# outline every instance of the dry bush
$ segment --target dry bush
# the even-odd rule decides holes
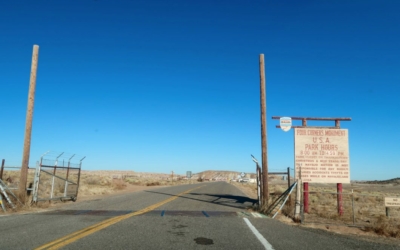
[[[125,180],[119,179],[115,179],[117,180],[113,180],[113,185],[112,185],[115,190],[121,190],[125,189],[127,185],[126,184],[124,181]]]
[[[281,213],[290,218],[294,219],[295,201],[295,196],[293,195],[291,195],[289,199],[287,201],[284,207],[283,206]]]
[[[147,185],[145,186],[155,186],[162,185],[158,182],[150,182],[145,184]]]
[[[142,185],[142,182],[140,180],[133,178],[126,178],[125,181],[126,182],[132,185]]]
[[[57,183],[57,188],[56,189],[58,192],[59,193],[63,194],[65,190],[65,182],[61,182],[63,183]]]
[[[382,235],[388,237],[400,238],[400,221],[396,219],[392,218],[390,219],[385,216],[381,215],[378,219],[373,225],[365,227],[366,232],[367,231],[372,231],[379,235]]]
[[[83,183],[89,185],[101,185],[101,179],[97,177],[91,176],[90,177],[84,178]]]
[[[279,196],[283,194],[286,190],[287,189],[281,186],[275,186],[274,189],[274,195]]]

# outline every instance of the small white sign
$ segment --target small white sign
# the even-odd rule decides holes
[[[241,175],[241,177],[245,177],[247,175],[243,172],[239,175]]]
[[[290,130],[292,126],[292,119],[289,117],[281,117],[280,120],[280,126],[282,130],[286,132]]]
[[[385,206],[388,207],[400,207],[400,199],[399,197],[395,198],[397,197],[385,197]]]

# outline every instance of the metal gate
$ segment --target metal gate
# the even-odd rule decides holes
[[[76,201],[78,193],[82,162],[86,157],[81,158],[77,164],[70,161],[77,155],[74,154],[69,157],[63,153],[56,155],[46,152],[41,158],[36,167],[32,191],[33,189],[33,197],[32,202],[55,200],[69,200]]]

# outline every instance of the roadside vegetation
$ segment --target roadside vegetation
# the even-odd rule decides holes
[[[397,181],[391,182],[387,182],[381,183],[354,183],[343,185],[343,203],[344,213],[340,217],[337,210],[337,203],[336,186],[333,184],[309,184],[309,213],[304,213],[303,217],[303,221],[298,221],[294,218],[295,202],[295,197],[296,193],[294,190],[289,200],[284,206],[276,218],[282,221],[290,223],[302,223],[303,226],[314,227],[325,229],[333,229],[332,224],[336,227],[342,227],[338,231],[342,230],[346,227],[367,233],[400,239],[400,207],[391,207],[389,217],[386,216],[386,210],[384,204],[384,197],[399,197],[400,185]],[[282,181],[272,180],[269,185],[270,196],[269,197],[269,205],[287,189],[287,183]],[[247,183],[236,183],[232,183],[239,187],[250,197],[256,199],[257,197],[257,189],[255,184]],[[267,207],[258,208],[258,212],[266,212]]]
[[[81,173],[78,194],[78,200],[83,199],[88,199],[93,196],[108,195],[120,192],[140,190],[146,187],[165,186],[188,184],[190,181],[180,176],[174,176],[167,174],[143,173],[139,173],[131,171],[82,171]],[[55,178],[53,191],[51,185],[53,181],[52,176],[43,172],[40,178],[39,193],[40,198],[45,197],[50,197],[51,192],[53,192],[53,197],[63,196],[65,189],[65,181]],[[17,208],[13,209],[3,196],[3,204],[5,205],[7,212],[16,212],[46,208],[56,203],[60,203],[62,200],[45,201],[41,201],[36,204],[32,204],[32,195],[29,191],[25,204],[21,205],[12,195],[8,195],[12,202]],[[19,171],[4,171],[2,180],[11,190],[16,195],[18,195],[17,191],[19,182]],[[77,182],[78,180],[78,172],[68,172],[68,179]],[[28,175],[28,186],[32,185],[34,177],[34,170],[30,168]],[[56,175],[66,179],[67,172],[59,169]],[[3,213],[3,211],[0,206],[0,213]],[[196,179],[190,182],[195,183]]]

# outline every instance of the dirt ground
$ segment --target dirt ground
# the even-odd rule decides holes
[[[400,238],[392,238],[378,235],[371,231],[367,231],[362,227],[354,227],[341,224],[337,221],[324,219],[322,223],[308,223],[302,224],[294,222],[293,219],[286,216],[282,214],[278,214],[276,219],[284,223],[289,225],[302,227],[307,228],[318,229],[328,231],[336,234],[345,235],[351,235],[361,237],[365,240],[375,242],[385,243],[392,244],[398,244],[400,247]],[[237,187],[250,198],[257,199],[257,191],[253,185],[246,184],[234,182],[230,183]],[[366,184],[359,184],[362,186],[371,190],[377,190],[382,191],[382,188],[386,191],[393,191],[393,187],[391,185],[382,187],[371,187],[370,185]]]

